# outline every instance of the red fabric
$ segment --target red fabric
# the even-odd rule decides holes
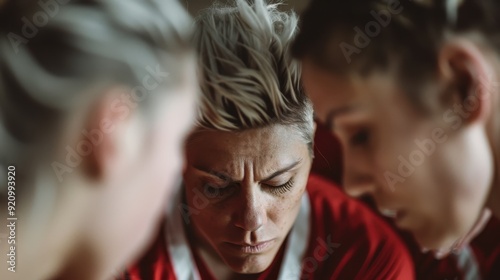
[[[387,224],[374,214],[363,204],[346,196],[339,188],[319,177],[312,175],[309,180],[308,191],[310,197],[313,216],[312,239],[310,244],[319,239],[340,244],[326,260],[318,263],[318,268],[314,272],[308,273],[301,279],[414,279],[413,265],[404,245]],[[317,245],[309,247],[306,256],[314,257]]]
[[[308,243],[308,248],[304,259],[301,279],[361,279],[379,280],[402,279],[409,280],[414,279],[414,272],[411,259],[404,245],[388,225],[361,203],[357,201],[346,197],[341,190],[326,180],[316,176],[310,176],[307,188],[311,203],[311,233]],[[128,270],[128,279],[137,280],[146,280],[175,279],[172,267],[166,247],[164,231],[162,232],[150,251],[135,265]],[[283,253],[279,253],[270,268],[260,275],[249,276],[240,279],[276,279],[278,274]],[[213,277],[200,259],[196,257],[199,271],[203,279],[213,279]]]

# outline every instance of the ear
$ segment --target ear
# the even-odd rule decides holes
[[[92,104],[87,114],[85,125],[80,139],[80,143],[85,143],[91,147],[91,151],[88,156],[83,157],[83,167],[86,174],[91,178],[97,180],[105,180],[105,177],[115,174],[120,167],[121,152],[121,142],[125,136],[124,132],[131,121],[132,115],[136,113],[137,104],[130,101],[130,90],[125,87],[116,86],[103,90],[99,95],[100,97]]]
[[[443,98],[445,105],[445,110],[451,110],[460,116],[465,124],[475,123],[474,122],[487,120],[491,113],[491,94],[493,93],[494,81],[494,68],[489,62],[485,51],[481,50],[479,46],[468,40],[462,39],[457,39],[446,42],[441,48],[438,54],[438,68],[440,83],[445,87],[445,95]]]

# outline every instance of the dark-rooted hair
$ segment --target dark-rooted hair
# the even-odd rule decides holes
[[[427,101],[424,90],[425,81],[431,80],[437,70],[437,55],[444,41],[453,36],[466,36],[472,39],[482,47],[498,52],[500,46],[500,2],[492,0],[400,0],[314,0],[301,17],[300,31],[292,47],[293,56],[301,59],[307,57],[320,67],[338,74],[353,74],[366,75],[376,70],[391,71],[397,74],[397,81],[418,108],[426,111]]]

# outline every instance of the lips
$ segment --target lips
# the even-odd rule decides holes
[[[265,252],[271,248],[274,243],[274,239],[266,241],[249,244],[247,243],[239,243],[225,242],[224,245],[229,249],[234,252],[246,254],[257,254]]]
[[[381,215],[393,219],[398,225],[400,224],[402,219],[406,216],[406,212],[405,212],[401,210],[390,209],[386,208],[381,208],[380,211]]]
[[[396,210],[386,209],[381,209],[380,212],[383,216],[390,218],[396,218],[397,216],[397,212]]]

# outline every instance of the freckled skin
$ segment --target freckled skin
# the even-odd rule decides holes
[[[311,164],[311,159],[308,147],[295,128],[281,125],[275,125],[267,127],[237,132],[210,131],[198,132],[192,137],[187,146],[187,166],[184,176],[187,206],[200,210],[191,216],[188,230],[194,236],[195,246],[206,263],[216,273],[218,280],[232,273],[259,273],[269,267],[294,223],[300,207],[301,198],[306,186]],[[271,240],[271,246],[259,253],[247,253],[236,250],[229,244],[253,244]],[[270,179],[270,175],[291,166],[289,170]],[[195,203],[203,200],[208,203]],[[217,192],[218,196],[210,195]]]

